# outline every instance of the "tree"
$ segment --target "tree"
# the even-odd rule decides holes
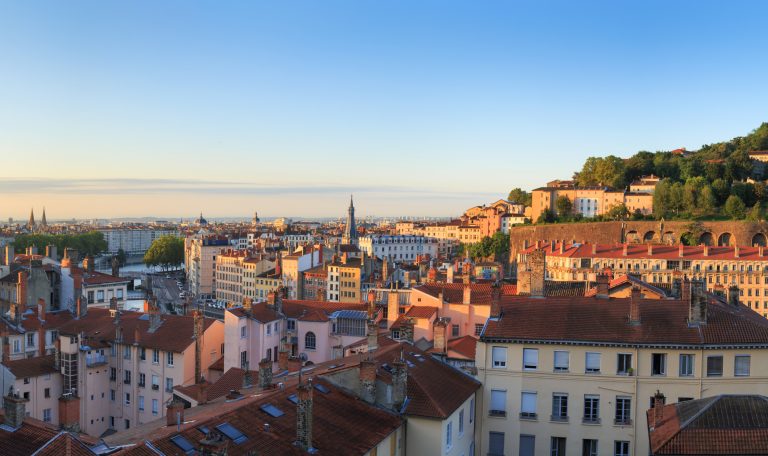
[[[693,222],[685,227],[685,233],[681,237],[681,241],[684,245],[691,246],[697,245],[701,235],[705,232],[705,228],[701,222]]]
[[[184,243],[183,239],[171,235],[167,235],[156,239],[151,245],[149,249],[145,254],[143,261],[147,266],[159,266],[164,270],[168,270],[174,267],[178,267],[184,262]]]
[[[765,219],[764,214],[762,206],[760,202],[756,202],[746,215],[746,220],[755,222]]]
[[[108,246],[102,232],[96,231],[92,231],[87,233],[81,233],[72,235],[68,234],[58,234],[54,235],[46,234],[35,234],[19,235],[15,237],[13,244],[16,250],[20,251],[28,247],[35,246],[39,249],[43,249],[48,245],[55,245],[60,255],[62,256],[65,248],[73,248],[77,250],[80,255],[90,255],[95,256],[105,251]]]
[[[581,171],[575,175],[577,182],[580,186],[587,186],[604,185],[611,186],[615,188],[622,188],[626,185],[625,178],[625,165],[623,160],[615,156],[611,155],[606,157],[589,157],[585,162]]]
[[[557,197],[555,204],[557,215],[561,218],[567,218],[571,215],[572,211],[572,204],[569,198],[565,195],[561,195]]]
[[[121,248],[117,252],[116,256],[120,266],[125,266],[125,265],[127,261],[127,255],[125,251]]]
[[[525,205],[526,206],[531,206],[532,202],[532,195],[529,193],[519,188],[515,188],[510,191],[507,199],[510,201]]]
[[[737,196],[731,195],[727,199],[724,207],[725,211],[731,218],[736,219],[740,219],[744,218],[745,214],[746,207],[743,201]]]
[[[630,213],[625,204],[619,204],[611,207],[606,215],[609,219],[618,220],[625,220],[629,217]]]

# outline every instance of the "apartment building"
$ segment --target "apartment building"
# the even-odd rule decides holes
[[[630,212],[640,211],[644,216],[653,213],[653,194],[642,191],[631,191],[615,190],[605,186],[589,187],[579,187],[572,181],[565,181],[555,180],[542,187],[532,190],[532,196],[531,217],[534,222],[538,220],[540,216],[547,212],[556,213],[556,200],[563,195],[571,201],[573,213],[588,218],[606,214],[614,206],[624,204]]]
[[[298,299],[302,294],[301,286],[302,282],[302,278],[301,273],[324,263],[323,258],[324,257],[323,246],[318,244],[310,248],[304,249],[290,255],[281,257],[281,274],[283,285],[286,287],[289,299]]]
[[[262,282],[268,279],[266,277],[258,278],[262,275],[275,268],[275,263],[262,254],[253,254],[247,250],[228,250],[220,253],[216,258],[215,263],[216,284],[215,299],[238,304],[246,297],[254,299],[264,297],[262,290],[266,288]]]
[[[61,373],[63,394],[59,400],[58,409],[62,423],[73,420],[79,430],[90,435],[99,436],[108,430],[124,431],[164,416],[166,403],[172,398],[174,386],[198,383],[200,376],[207,376],[207,368],[223,355],[224,330],[222,322],[195,316],[160,315],[155,305],[150,305],[150,313],[124,312],[102,309],[88,309],[87,314],[70,320],[59,328],[60,357],[58,369]]]
[[[185,237],[185,270],[190,291],[196,296],[205,295],[213,296],[215,292],[216,257],[230,245],[228,241],[225,237],[205,236]]]
[[[691,278],[704,280],[708,291],[725,294],[729,286],[737,284],[742,303],[768,318],[768,254],[764,247],[659,245],[617,244],[589,244],[554,242],[538,242],[518,253],[518,262],[525,269],[532,252],[541,251],[546,252],[546,280],[551,281],[582,281],[595,282],[599,273],[609,269],[614,276],[628,274],[652,284],[661,284],[671,288],[675,277],[684,274]]]
[[[558,298],[507,296],[495,302],[477,347],[476,364],[484,388],[480,416],[481,423],[480,454],[501,455],[644,455],[649,453],[646,412],[657,394],[663,394],[671,403],[748,391],[764,395],[768,389],[768,321],[739,302],[735,292],[728,301],[707,294],[703,282],[685,280],[680,282],[681,298],[668,300],[643,299],[638,288],[627,298]]]
[[[403,262],[413,262],[418,258],[428,254],[432,258],[436,258],[438,254],[438,244],[436,239],[421,236],[405,235],[382,235],[376,234],[362,237],[359,241],[359,248],[369,256],[375,257],[381,259],[388,258],[396,263]]]
[[[143,255],[150,247],[153,241],[163,236],[170,235],[178,235],[177,230],[170,228],[150,228],[146,226],[124,226],[112,228],[100,228],[99,230],[104,236],[104,238],[107,243],[107,253],[115,254],[122,249],[127,255]]]

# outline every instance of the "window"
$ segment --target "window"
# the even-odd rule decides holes
[[[492,368],[505,368],[507,360],[507,349],[504,347],[492,347]]]
[[[138,410],[140,411],[144,411],[144,403],[145,399],[144,396],[138,396]]]
[[[598,395],[585,395],[584,400],[584,412],[583,421],[586,423],[600,423],[599,414],[599,402],[600,400]]]
[[[679,359],[679,376],[684,377],[693,376],[694,368],[694,354],[680,354]]]
[[[46,398],[50,398],[50,388],[45,388],[44,391],[44,397]]]
[[[723,356],[707,356],[707,376],[710,377],[718,376],[722,376],[723,372]]]
[[[146,350],[144,347],[140,347],[139,350],[140,361],[141,360],[146,360]]]
[[[750,376],[750,367],[751,359],[750,355],[735,355],[734,376]]]
[[[554,372],[567,372],[569,369],[569,351],[554,351]]]
[[[632,354],[621,353],[617,355],[617,375],[629,375],[631,371],[632,367]]]
[[[130,420],[126,419],[124,420],[125,424],[125,430],[130,429]]]
[[[460,328],[458,324],[453,324],[451,328],[451,331],[452,337],[458,337]]]
[[[124,296],[124,292],[123,289],[117,289],[116,294],[117,299],[122,300]]]
[[[629,425],[632,423],[631,414],[631,397],[617,396],[616,400],[615,419],[614,424],[619,425]]]
[[[124,373],[124,383],[129,385],[130,383],[131,385],[131,376],[132,378],[131,371],[129,370],[125,370]]]
[[[104,291],[102,290],[98,290],[97,293],[97,301],[101,303],[102,302],[104,302]]]
[[[553,393],[552,410],[552,414],[551,419],[554,421],[568,421],[568,395],[564,393]]]
[[[482,324],[475,324],[475,336],[480,336],[482,332],[484,325]]]
[[[116,395],[116,391],[113,389],[111,389],[110,392],[110,399],[111,401],[115,401]]]
[[[614,441],[614,456],[629,456],[629,441]]]
[[[152,402],[152,413],[153,415],[157,415],[159,412],[159,402],[157,399],[153,399]]]
[[[504,432],[489,432],[489,443],[488,456],[504,456]]]
[[[125,398],[124,402],[126,406],[131,404],[131,398],[130,393],[125,393]]]
[[[124,345],[124,350],[123,348],[124,353],[123,355],[124,359],[129,360],[131,359],[131,346],[129,345]]]
[[[582,456],[598,456],[598,440],[594,439],[584,439],[582,447]]]
[[[459,414],[458,421],[459,425],[458,436],[462,436],[464,432],[464,410],[462,409]]]
[[[30,347],[34,347],[35,345],[35,333],[31,332],[27,333],[27,346]]]
[[[656,353],[652,353],[652,363],[651,368],[652,366],[651,374],[657,376],[662,376],[666,375],[666,354]]]
[[[493,416],[506,416],[506,390],[491,390],[490,405],[489,410],[489,414]]]
[[[174,365],[174,353],[170,351],[169,350],[166,354],[167,366],[169,367],[173,367]]]
[[[116,368],[112,367],[111,369],[110,367],[110,380],[112,381],[116,381],[116,372],[117,372]]]
[[[316,349],[316,337],[314,333],[312,332],[307,332],[305,336],[305,349],[309,349],[312,350]]]
[[[520,435],[520,441],[519,456],[534,456],[535,452],[535,436],[531,435]]]
[[[550,456],[566,456],[566,437],[551,437],[551,445]]]
[[[296,328],[296,320],[292,319],[288,319],[287,322],[287,330],[292,331],[294,331]]]
[[[247,351],[242,351],[240,355],[240,367],[241,369],[245,369],[247,364],[248,364],[247,355]]]
[[[585,362],[585,373],[600,373],[601,353],[587,352]]]
[[[241,326],[240,329],[240,337],[244,339],[247,337],[247,327],[245,326]]]
[[[452,422],[448,421],[446,428],[446,450],[450,450],[452,446]]]
[[[538,349],[523,349],[523,370],[533,370],[537,369],[538,365]]]
[[[159,388],[159,378],[158,376],[153,374],[151,379],[152,381],[152,389],[154,390],[158,390]]]
[[[153,351],[153,358],[152,362],[155,364],[159,364],[159,358],[160,358],[159,354],[159,350],[155,349]]]
[[[138,386],[141,387],[145,387],[145,375],[144,373],[140,373],[139,376]]]
[[[521,407],[520,418],[536,418],[537,416],[536,408],[537,396],[537,392],[522,392],[521,403]]]
[[[51,422],[51,409],[49,408],[43,410],[43,421],[46,422]]]
[[[271,326],[272,325],[268,324],[266,326],[266,335],[271,335]]]
[[[171,378],[166,378],[166,392],[172,392],[173,390],[173,379]]]

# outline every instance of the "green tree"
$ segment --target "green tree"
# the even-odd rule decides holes
[[[626,185],[625,178],[625,168],[624,161],[618,157],[611,155],[606,157],[589,157],[585,162],[580,172],[575,175],[577,182],[580,186],[608,185],[617,188],[622,188]]]
[[[705,232],[705,228],[701,222],[692,222],[686,226],[684,234],[681,237],[681,241],[684,245],[691,246],[697,245],[701,235]]]
[[[629,217],[630,213],[626,206],[623,204],[619,204],[611,207],[606,215],[609,219],[616,220],[625,220]]]
[[[746,214],[746,220],[755,222],[760,221],[765,219],[764,212],[761,203],[757,202]]]
[[[744,218],[745,214],[746,207],[743,201],[737,196],[731,195],[727,199],[724,207],[725,211],[731,218],[736,219],[740,219]]]
[[[121,248],[117,252],[116,256],[120,266],[124,266],[127,262],[127,255],[125,251]]]
[[[168,270],[173,268],[177,268],[184,262],[184,243],[183,239],[171,235],[167,235],[156,239],[151,245],[149,249],[144,255],[143,262],[148,266],[159,266],[164,270]]]
[[[556,209],[557,213],[560,218],[567,219],[571,216],[572,212],[572,203],[568,197],[563,195],[557,197],[555,204]]]
[[[529,193],[519,188],[515,188],[510,191],[507,199],[510,201],[522,204],[526,206],[531,206],[532,202],[532,195]]]

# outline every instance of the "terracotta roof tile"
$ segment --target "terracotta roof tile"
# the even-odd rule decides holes
[[[16,378],[29,378],[43,375],[56,373],[57,371],[54,367],[54,355],[50,355],[46,356],[37,356],[32,358],[28,358],[8,361],[3,363],[11,372]]]

